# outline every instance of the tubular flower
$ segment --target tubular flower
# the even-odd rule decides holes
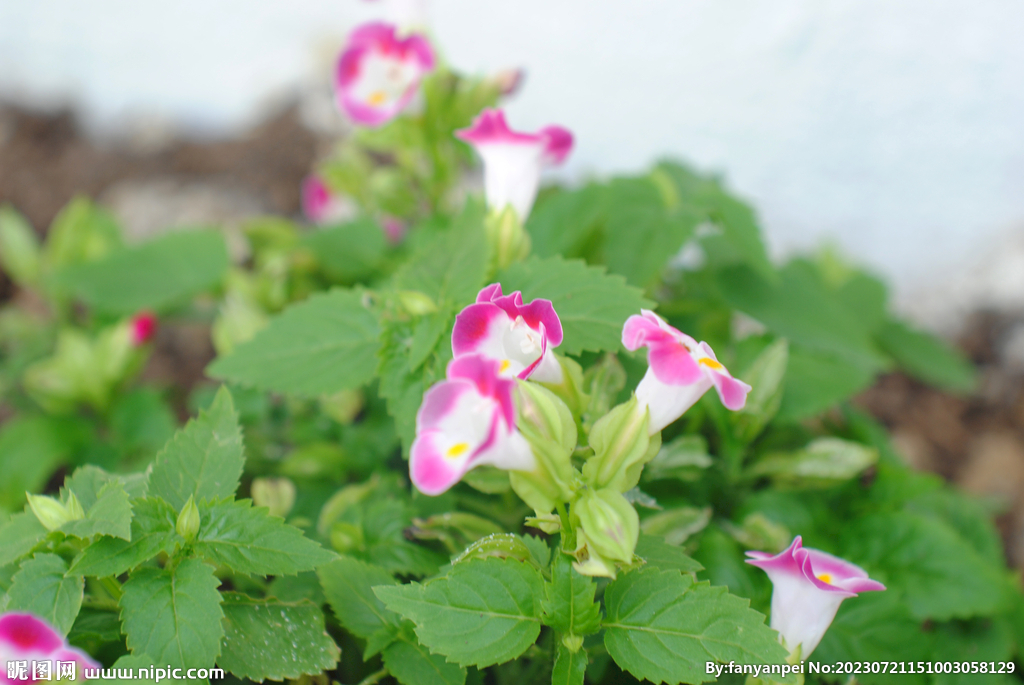
[[[771,627],[779,632],[783,645],[792,652],[800,647],[802,659],[806,659],[818,645],[844,599],[856,597],[859,592],[886,590],[885,586],[869,577],[863,569],[842,559],[818,550],[802,547],[802,538],[797,536],[788,549],[774,556],[764,552],[749,551],[747,563],[757,566],[767,573],[773,584],[771,607]]]
[[[435,62],[434,53],[426,38],[418,34],[411,34],[400,40],[396,35],[396,26],[381,22],[372,22],[357,28],[351,35],[347,46],[339,58],[336,74],[337,97],[340,106],[356,123],[372,126],[384,124],[399,114],[413,97],[424,75],[433,69]]]
[[[524,306],[520,290],[504,296],[499,282],[485,287],[479,292],[475,303],[466,307],[457,315],[452,334],[453,355],[458,358],[464,355],[478,354],[500,362],[499,371],[503,376],[512,376],[547,383],[561,383],[563,371],[552,350],[561,344],[563,336],[561,322],[550,301],[537,298]]]
[[[27,681],[58,679],[58,674],[67,676],[70,662],[76,665],[72,677],[80,677],[83,668],[97,668],[101,666],[79,649],[67,645],[61,635],[44,620],[29,613],[7,613],[0,617],[0,663],[6,667],[0,667],[0,683],[11,685]],[[45,675],[33,671],[33,662],[50,664],[51,668],[64,670],[51,671]]]
[[[426,392],[416,420],[416,437],[410,453],[410,475],[413,483],[422,493],[435,496],[446,491],[474,467],[485,464],[508,470],[533,470],[536,462],[528,443],[515,427],[515,407],[512,394],[515,380],[499,376],[500,362],[480,355],[467,355],[455,359],[448,364],[447,379],[436,384]]]
[[[642,309],[642,315],[628,317],[623,329],[622,343],[630,352],[647,346],[649,369],[635,391],[641,405],[649,409],[650,420],[648,428],[650,434],[656,433],[686,412],[707,390],[714,386],[724,406],[732,410],[742,409],[751,386],[732,377],[728,370],[717,360],[711,347],[704,342],[700,343],[671,326],[651,311]]]
[[[549,126],[532,135],[509,130],[502,110],[489,108],[482,111],[470,128],[457,131],[456,136],[474,146],[483,160],[485,193],[488,205],[493,211],[501,212],[507,204],[512,206],[522,222],[528,215],[537,193],[541,172],[544,168],[562,163],[572,149],[573,137],[571,132],[559,126]]]

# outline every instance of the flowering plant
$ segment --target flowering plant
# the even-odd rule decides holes
[[[306,219],[267,216],[244,225],[245,259],[232,259],[219,231],[182,231],[126,246],[113,216],[86,199],[75,199],[55,220],[44,243],[12,208],[0,208],[0,263],[22,293],[0,312],[0,633],[0,657],[17,662],[59,652],[102,667],[220,669],[243,681],[436,683],[495,682],[705,682],[728,664],[777,682],[835,682],[836,674],[793,672],[811,652],[821,663],[987,661],[1009,669],[1020,652],[1020,583],[1007,569],[987,508],[903,464],[880,425],[848,400],[881,372],[897,368],[945,388],[969,390],[973,371],[953,352],[890,315],[880,281],[827,255],[770,262],[753,211],[715,179],[667,161],[642,174],[539,190],[543,170],[589,144],[558,127],[515,133],[497,105],[511,93],[509,74],[473,78],[451,70],[419,20],[374,24],[356,30],[339,57],[337,100],[355,129],[317,166],[303,190]],[[159,372],[176,364],[172,341],[207,324],[216,354],[203,379],[167,388]],[[947,673],[915,673],[919,682],[947,683]],[[864,683],[890,683],[885,674],[862,673]]]

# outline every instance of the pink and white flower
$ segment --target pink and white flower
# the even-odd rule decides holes
[[[424,76],[435,67],[435,57],[430,44],[424,36],[414,33],[399,39],[394,25],[381,22],[372,22],[359,27],[351,34],[347,46],[339,58],[336,74],[337,97],[340,107],[357,123],[376,127],[396,117],[413,98]]]
[[[68,646],[61,635],[44,620],[29,613],[7,613],[0,617],[0,683],[7,685],[16,685],[27,680],[37,681],[32,662],[51,662],[51,679],[57,680],[59,666],[58,662],[75,664],[75,677],[81,680],[83,668],[101,668],[87,654],[76,648]]]
[[[474,146],[483,160],[485,193],[488,205],[492,210],[501,211],[508,205],[512,206],[520,220],[525,220],[535,199],[539,185],[541,172],[544,168],[561,164],[573,147],[573,134],[560,126],[548,126],[533,134],[510,131],[501,109],[484,109],[470,128],[457,131],[456,136]]]
[[[623,328],[622,343],[630,352],[647,346],[649,369],[635,391],[640,404],[649,410],[648,432],[653,435],[682,415],[709,389],[714,385],[723,404],[730,410],[739,410],[745,406],[746,396],[751,389],[749,385],[732,377],[728,370],[718,361],[711,347],[704,342],[699,342],[671,326],[650,310],[641,310],[643,314],[629,317]]]
[[[447,370],[447,379],[436,384],[426,392],[416,420],[416,438],[411,448],[410,461],[410,474],[413,484],[422,492],[429,495],[439,495],[457,483],[465,473],[477,466],[486,464],[507,470],[532,470],[535,466],[535,460],[529,444],[516,428],[513,395],[515,380],[499,375],[500,362],[478,355],[466,355],[450,361]]]
[[[499,371],[502,375],[555,384],[562,382],[562,369],[552,350],[562,343],[562,326],[550,300],[536,299],[524,305],[520,290],[503,296],[500,283],[493,283],[479,292],[475,303],[466,307],[456,317],[452,335],[453,355],[457,358],[466,355],[478,354],[499,362]]]
[[[760,551],[747,551],[748,563],[764,569],[773,583],[770,626],[779,632],[782,643],[791,652],[801,647],[801,659],[806,659],[817,646],[833,620],[840,605],[845,599],[856,596],[861,592],[886,590],[884,585],[869,578],[867,572],[861,568],[836,556],[814,549],[802,548],[802,538],[797,535],[788,549],[775,556]]]
[[[330,225],[344,222],[355,218],[357,211],[356,206],[346,198],[333,192],[320,176],[314,174],[304,178],[301,189],[301,202],[303,213],[310,222],[317,225]]]

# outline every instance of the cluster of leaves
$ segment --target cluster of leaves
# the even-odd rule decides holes
[[[372,172],[400,176],[361,182],[357,155],[334,169],[368,216],[313,232],[280,217],[254,221],[243,229],[252,257],[232,267],[222,236],[211,230],[179,231],[137,246],[125,245],[110,215],[82,199],[68,205],[41,246],[12,209],[0,212],[3,266],[49,315],[18,303],[0,312],[0,400],[15,416],[0,427],[0,508],[12,513],[0,522],[0,602],[5,610],[34,610],[107,664],[219,666],[240,679],[256,681],[326,674],[345,683],[389,674],[403,684],[528,681],[616,683],[628,676],[666,683],[705,681],[704,662],[776,663],[786,658],[765,621],[771,589],[763,573],[742,563],[743,549],[781,550],[794,536],[861,565],[891,589],[846,602],[813,657],[822,661],[913,660],[1000,661],[1018,657],[1024,640],[1024,605],[985,506],[903,466],[881,428],[847,402],[881,372],[896,369],[956,392],[971,388],[974,373],[956,353],[891,316],[882,283],[827,253],[774,266],[767,257],[753,211],[712,179],[666,161],[647,174],[543,192],[526,224],[534,254],[492,273],[482,205],[449,206],[465,150],[449,136],[496,94],[439,72],[426,86],[427,113],[359,134],[352,155],[402,148],[410,154]],[[672,325],[712,344],[725,364],[754,388],[743,411],[732,414],[708,397],[663,432],[663,446],[629,496],[642,513],[635,566],[609,582],[579,576],[554,541],[524,532],[527,509],[512,492],[505,473],[481,468],[440,498],[410,492],[405,462],[423,392],[445,374],[453,316],[494,280],[530,299],[551,299],[565,329],[560,351],[581,365],[590,402],[580,417],[585,427],[627,396],[647,368],[642,355],[627,354],[619,345],[623,321],[643,307],[657,309]],[[113,380],[103,402],[41,403],[27,370],[57,356],[74,369],[83,359],[59,356],[62,331],[97,341],[105,327],[146,308],[169,324],[210,322],[219,355],[207,371],[232,391],[202,384],[190,395],[137,383],[132,369]],[[76,497],[85,514],[49,532],[25,505],[25,491]],[[415,222],[404,245],[391,246],[373,217],[396,213]],[[861,682],[954,682],[958,676],[863,674]],[[206,410],[175,433],[180,408]],[[199,515],[198,529],[182,524],[192,506]]]

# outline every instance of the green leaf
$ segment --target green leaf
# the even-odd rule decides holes
[[[232,398],[226,387],[222,387],[208,410],[200,412],[198,417],[189,421],[185,427],[177,432],[155,459],[149,479],[149,493],[155,497],[161,497],[179,511],[191,496],[197,501],[233,496],[238,486],[244,463],[242,436]]]
[[[39,239],[32,227],[22,215],[9,205],[0,206],[0,265],[13,281],[24,288],[34,286],[40,273],[41,261],[41,252]]]
[[[533,253],[542,258],[557,256],[580,259],[586,255],[587,244],[600,226],[607,204],[604,200],[604,187],[593,183],[577,190],[555,192],[540,198],[528,216],[525,227],[531,237]]]
[[[925,382],[949,391],[966,394],[972,392],[977,386],[977,372],[974,366],[961,354],[934,336],[915,330],[900,321],[889,320],[878,330],[877,339],[882,349],[894,358],[901,368],[911,375]]]
[[[7,594],[8,600],[6,611],[21,611],[31,613],[44,619],[65,636],[70,630],[81,607],[84,591],[84,579],[69,573],[67,563],[59,556],[52,554],[39,554],[23,563],[13,578],[13,582]]]
[[[635,551],[636,555],[645,560],[646,564],[651,567],[663,570],[677,570],[684,573],[697,573],[704,568],[699,562],[685,554],[678,546],[668,544],[663,536],[641,532]]]
[[[484,226],[485,208],[478,203],[470,202],[449,228],[436,233],[419,245],[410,259],[394,273],[394,282],[396,289],[422,292],[439,305],[452,304],[460,307],[474,302],[478,291],[485,284],[490,254]]]
[[[382,569],[349,557],[342,556],[319,568],[317,572],[327,600],[339,621],[348,631],[361,638],[366,639],[383,630],[392,629],[397,631],[400,620],[399,616],[387,610],[382,602],[374,593],[372,588],[398,584],[391,574]]]
[[[644,480],[649,481],[668,479],[677,479],[685,481],[693,481],[699,479],[704,471],[714,463],[709,453],[706,440],[701,435],[681,435],[670,442],[663,444],[658,453],[645,467],[643,473]]]
[[[457,664],[447,663],[443,656],[431,653],[416,641],[415,637],[403,631],[397,640],[384,649],[382,654],[384,665],[390,674],[404,685],[464,685],[466,678],[466,670]]]
[[[376,222],[367,218],[361,218],[346,224],[316,231],[305,236],[302,242],[311,252],[329,277],[345,283],[352,283],[372,277],[383,261],[388,248],[384,232]]]
[[[1012,632],[1005,618],[996,617],[991,619],[978,619],[968,622],[951,622],[938,626],[935,632],[935,646],[929,660],[947,662],[966,662],[976,664],[980,662],[1006,662],[1011,661],[1015,648]],[[935,685],[969,685],[981,681],[988,682],[992,676],[981,675],[976,673],[943,673],[935,677]]]
[[[340,650],[325,630],[324,617],[319,607],[308,601],[289,603],[274,599],[255,599],[239,593],[224,593],[222,606],[224,635],[217,664],[237,677],[254,681],[294,679],[305,674],[317,674],[334,668],[340,655]]]
[[[588,663],[587,652],[583,649],[573,652],[569,651],[563,644],[559,644],[552,672],[552,685],[583,685],[585,673]]]
[[[905,605],[897,594],[886,591],[865,593],[843,602],[831,626],[813,653],[813,660],[822,663],[836,663],[842,661],[907,661],[930,660],[935,635],[922,631],[920,622],[913,618]],[[926,675],[903,673],[873,674],[867,672],[857,675],[858,682],[868,685],[924,685],[930,681]]]
[[[705,208],[711,220],[722,229],[721,239],[751,268],[755,270],[761,277],[775,281],[775,272],[768,257],[754,211],[746,204],[730,195],[720,188],[709,191],[705,190],[698,193],[699,201]]]
[[[543,622],[563,634],[581,636],[589,635],[597,632],[600,628],[600,607],[594,599],[597,586],[593,579],[580,574],[573,569],[569,556],[560,553],[552,568],[552,581],[546,585],[546,597],[542,606]]]
[[[908,511],[924,514],[942,521],[949,525],[989,563],[1000,566],[1005,563],[1004,548],[998,532],[993,523],[991,511],[981,502],[966,494],[950,489],[939,489],[918,495],[907,502],[906,507]]]
[[[26,511],[12,515],[9,519],[0,525],[0,566],[4,566],[28,554],[48,533],[33,512],[26,507]]]
[[[679,251],[703,217],[691,207],[679,207],[678,199],[671,190],[667,196],[665,190],[672,186],[657,182],[658,176],[615,179],[606,187],[604,200],[607,204],[605,224],[605,260],[611,272],[624,275],[631,284],[646,288],[659,277],[667,264]]]
[[[799,489],[831,487],[856,477],[878,461],[878,450],[859,443],[832,437],[822,437],[814,440],[801,450],[790,453],[772,453],[754,463],[747,473],[752,477],[769,476],[778,486]]]
[[[983,558],[953,529],[941,521],[907,511],[887,514],[875,514],[856,521],[844,529],[844,557],[868,569],[873,577],[886,584],[889,592],[902,594],[915,618],[942,620],[992,614],[1008,604],[1007,584],[999,568]]]
[[[531,565],[511,559],[490,558],[470,561],[455,566],[448,575],[422,584],[377,587],[374,591],[389,609],[406,617],[416,625],[416,634],[420,642],[434,653],[440,653],[462,666],[474,665],[481,668],[511,660],[520,655],[535,642],[540,632],[540,610],[544,595],[544,584],[540,573]]]
[[[133,500],[133,513],[130,540],[111,537],[103,537],[88,546],[72,564],[71,572],[81,576],[103,577],[120,575],[162,552],[171,552],[176,544],[184,541],[175,532],[177,512],[163,500],[151,498]]]
[[[782,402],[784,383],[789,356],[789,345],[785,339],[779,339],[769,345],[739,377],[753,388],[748,394],[745,406],[738,412],[732,415],[736,433],[745,444],[753,441],[778,412]]]
[[[663,539],[668,545],[677,547],[689,538],[704,529],[711,520],[712,512],[711,507],[700,508],[683,506],[656,513],[644,518],[641,523],[641,530],[646,534]]]
[[[77,195],[57,214],[50,225],[44,250],[44,260],[47,266],[52,269],[98,260],[122,245],[120,229],[113,215],[108,211],[99,207],[83,195]]]
[[[68,460],[72,453],[86,441],[88,428],[76,420],[42,416],[18,416],[6,422],[0,428],[0,488],[0,508],[19,509],[25,502],[24,492],[37,492],[41,490],[57,467]]]
[[[101,488],[94,503],[87,508],[85,518],[65,523],[60,529],[63,533],[85,539],[97,535],[109,535],[127,540],[131,539],[132,506],[129,501],[129,496],[121,482],[112,480]]]
[[[288,575],[311,570],[332,560],[335,555],[303,535],[301,530],[285,523],[283,519],[269,514],[269,510],[263,507],[253,508],[251,500],[224,500],[200,505],[201,515],[200,529],[193,546],[196,553],[213,562],[225,565],[237,572],[260,575]]]
[[[145,309],[161,310],[184,301],[217,285],[230,264],[223,235],[211,230],[172,232],[133,248],[118,250],[99,260],[67,268],[59,274],[59,282],[91,306],[111,314],[130,315]]]
[[[877,370],[874,366],[851,361],[836,354],[812,350],[791,344],[782,402],[776,418],[793,421],[811,417],[839,403],[871,385],[875,378]]]
[[[147,655],[160,664],[182,668],[199,668],[212,666],[220,651],[220,643],[224,633],[221,596],[217,589],[220,583],[214,574],[214,568],[198,559],[186,559],[176,566],[161,569],[150,567],[137,569],[123,586],[123,593],[120,599],[122,625],[128,647],[134,655]]]
[[[314,294],[304,301],[288,307],[250,340],[240,345],[229,356],[217,358],[207,369],[208,375],[266,391],[291,393],[311,397],[358,388],[373,378],[380,333],[376,317],[358,292],[337,289],[324,293]]]
[[[563,354],[578,354],[583,351],[619,350],[621,346],[621,333],[624,322],[631,314],[639,314],[641,308],[654,307],[653,303],[645,299],[641,290],[628,285],[622,276],[606,274],[602,267],[589,266],[581,260],[567,261],[558,256],[545,259],[532,258],[528,261],[511,265],[498,276],[505,293],[522,290],[523,300],[527,302],[537,298],[547,299],[551,301],[561,321],[564,339],[557,351]]]
[[[777,641],[776,633],[765,625],[763,615],[749,608],[749,601],[729,594],[725,588],[694,583],[692,577],[675,571],[661,571],[653,568],[627,573],[607,586],[604,597],[606,612],[604,641],[609,653],[619,666],[636,677],[658,683],[700,683],[708,680],[705,665],[708,661],[736,662],[740,664],[777,664],[786,662],[787,652]]]

